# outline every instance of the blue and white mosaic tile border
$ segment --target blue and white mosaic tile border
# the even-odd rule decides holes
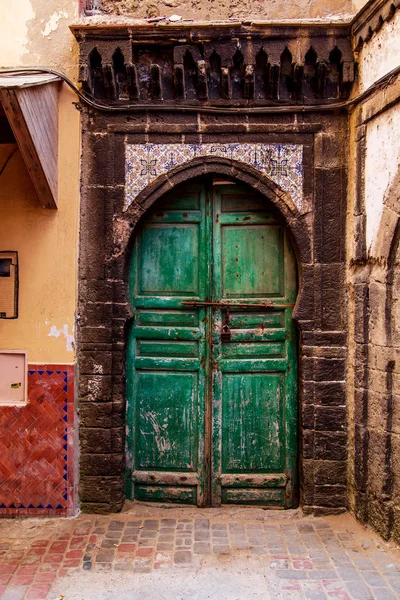
[[[287,144],[209,144],[181,144],[128,144],[126,150],[126,185],[125,204],[127,208],[144,188],[159,176],[175,168],[196,158],[204,156],[217,156],[231,159],[250,165],[262,173],[268,176],[283,189],[289,193],[297,208],[301,211],[303,203],[303,146]]]

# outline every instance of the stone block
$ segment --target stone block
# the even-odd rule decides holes
[[[108,453],[112,451],[111,436],[111,430],[103,428],[81,428],[79,437],[80,441],[80,446],[82,454],[93,453]]]
[[[344,382],[315,382],[314,391],[314,400],[315,404],[325,405],[330,406],[335,406],[344,405],[346,401],[346,388]]]
[[[315,483],[318,485],[346,485],[347,479],[347,461],[328,461],[320,460],[314,462],[314,471]]]
[[[106,135],[87,133],[83,136],[83,154],[85,159],[82,165],[82,172],[81,176],[83,185],[110,186],[114,181],[114,163],[113,156],[115,148],[114,143],[115,136],[111,135]]]
[[[125,463],[124,456],[120,454],[97,454],[93,453],[87,454],[82,453],[80,458],[81,474],[88,476],[119,476],[123,475]]]
[[[347,425],[347,415],[346,408],[344,407],[317,406],[315,409],[315,429],[322,431],[346,431]]]
[[[345,212],[344,207],[345,179],[345,170],[340,168],[338,169],[324,169],[318,168],[316,171],[316,196],[317,198],[315,210],[314,232],[316,260],[321,263],[340,263],[343,259],[345,254],[344,243]]]
[[[91,375],[81,375],[79,381],[79,396],[81,401],[88,402],[102,402],[100,401],[108,402],[111,400],[113,388],[113,383],[111,375],[99,375],[93,374]]]
[[[91,375],[95,374],[100,375],[109,375],[112,371],[112,352],[98,351],[93,350],[93,351],[80,352],[80,371],[82,375]]]
[[[315,461],[307,459],[302,461],[300,479],[301,505],[312,505],[314,502],[314,481]]]
[[[79,340],[82,348],[82,344],[112,344],[112,328],[107,327],[101,326],[79,327]],[[100,349],[98,345],[96,349]]]
[[[339,508],[347,506],[347,490],[346,486],[336,485],[323,485],[325,486],[315,485],[314,502],[315,506],[322,506],[334,508]]]
[[[80,426],[80,430],[86,427],[93,428],[111,428],[114,422],[113,415],[113,406],[111,402],[101,402],[99,403],[91,401],[93,402],[81,402],[79,406]]]
[[[310,430],[304,430],[302,437],[302,455],[303,459],[314,459],[314,431]]]
[[[304,404],[302,408],[302,428],[307,430],[308,429],[314,429],[314,406],[312,405]]]
[[[115,427],[110,430],[111,440],[111,451],[114,453],[119,453],[117,452],[124,453],[125,451],[125,429],[122,427]]]
[[[116,498],[122,499],[123,494],[124,482],[122,477],[114,476],[107,477],[103,476],[85,476],[81,478],[80,487],[80,497],[82,502],[99,503],[108,503]]]
[[[315,135],[315,144],[314,148],[315,156],[315,164],[316,168],[325,169],[336,169],[343,166],[345,154],[342,150],[342,139],[337,135],[329,133],[320,132]]]
[[[367,476],[367,465],[368,457],[369,437],[369,433],[365,426],[355,424],[354,451],[354,471],[355,485],[357,489],[362,492],[366,492]]]
[[[317,291],[320,293],[321,309],[321,329],[325,330],[334,331],[343,329],[343,314],[344,302],[343,298],[345,287],[344,266],[340,264],[325,264],[321,266],[321,275],[320,290]]]
[[[393,507],[393,517],[392,536],[395,542],[400,545],[400,501],[399,503],[398,499]]]
[[[82,327],[110,327],[112,319],[113,311],[113,305],[110,303],[93,303],[85,301],[84,306],[84,310],[81,309],[81,323],[80,323]]]
[[[314,439],[314,455],[315,459],[341,461],[345,461],[347,458],[347,434],[343,432],[330,432],[315,432]]]
[[[346,361],[342,359],[317,358],[314,361],[314,375],[315,381],[319,382],[326,381],[344,381],[346,376]]]
[[[390,503],[378,499],[369,497],[368,500],[368,523],[387,541],[390,537],[392,532],[393,520],[393,509]]]

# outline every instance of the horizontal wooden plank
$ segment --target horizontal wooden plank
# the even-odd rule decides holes
[[[263,330],[259,329],[241,330],[236,330],[230,329],[231,338],[229,343],[242,342],[282,342],[286,340],[287,335],[287,331],[283,329],[279,329]],[[214,343],[218,344],[220,341],[221,332],[219,331],[214,334]]]
[[[255,488],[251,489],[233,488],[222,488],[222,504],[248,504],[266,506],[280,508],[284,509],[284,489],[265,489]]]
[[[243,223],[248,224],[270,224],[275,227],[280,227],[273,218],[272,216],[267,213],[261,213],[237,212],[233,214],[226,213],[228,214],[221,213],[216,215],[216,220],[222,225],[242,225]]]
[[[199,477],[197,473],[166,472],[156,471],[134,471],[132,475],[132,480],[136,483],[155,485],[168,485],[191,486],[197,486],[199,482]]]
[[[197,487],[176,487],[156,486],[134,485],[134,493],[135,499],[145,501],[167,502],[189,504],[196,504],[197,498]]]
[[[218,361],[219,370],[224,373],[239,373],[266,372],[283,372],[287,370],[288,366],[288,360],[284,359],[241,359],[233,360],[220,358]]]
[[[161,208],[161,210],[151,212],[147,218],[146,216],[146,223],[199,223],[203,220],[200,211],[172,211],[164,212]]]
[[[198,343],[194,341],[192,342],[186,342],[171,340],[159,341],[145,340],[137,339],[137,348],[136,357],[186,357],[190,358],[198,356]]]
[[[136,369],[148,369],[153,370],[158,369],[184,371],[198,371],[200,368],[200,362],[198,359],[178,358],[173,358],[156,357],[152,358],[136,358],[134,362]]]
[[[276,343],[263,341],[263,342],[250,343],[246,342],[234,343],[222,343],[222,354],[223,358],[230,358],[228,359],[237,358],[281,358],[285,357],[285,342],[280,342]]]
[[[135,308],[140,309],[179,309],[190,310],[191,307],[184,307],[181,302],[188,301],[200,301],[199,296],[168,296],[159,294],[161,296],[154,295],[148,296],[137,294],[134,299],[133,303]]]
[[[270,487],[285,487],[287,483],[288,478],[286,474],[256,474],[252,475],[244,474],[221,474],[219,479],[222,486],[227,487],[255,487],[259,488]]]
[[[200,329],[182,327],[182,328],[152,327],[135,327],[132,332],[134,336],[142,339],[167,340],[174,340],[178,341],[195,340],[201,339],[201,334]]]
[[[279,328],[283,329],[285,326],[285,310],[253,311],[237,311],[230,308],[229,321],[229,325],[231,329],[238,329],[242,330]]]
[[[155,311],[147,310],[141,310],[137,309],[135,317],[136,317],[136,326],[177,326],[190,327],[197,326],[199,321],[199,310],[187,311],[163,311],[159,310]]]

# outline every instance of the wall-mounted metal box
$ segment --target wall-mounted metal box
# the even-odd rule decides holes
[[[27,398],[27,353],[23,351],[0,350],[0,406],[9,405],[14,406],[25,405]]]
[[[13,319],[18,317],[18,254],[14,251],[0,251],[0,319]]]

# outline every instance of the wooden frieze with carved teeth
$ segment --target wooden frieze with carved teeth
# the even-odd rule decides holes
[[[210,105],[259,106],[279,103],[283,105],[332,103],[349,98],[355,72],[348,27],[343,26],[291,25],[262,26],[240,24],[207,26],[160,26],[148,24],[136,27],[120,26],[78,26],[72,28],[80,45],[80,78],[84,91],[98,100],[112,104],[147,103]]]

